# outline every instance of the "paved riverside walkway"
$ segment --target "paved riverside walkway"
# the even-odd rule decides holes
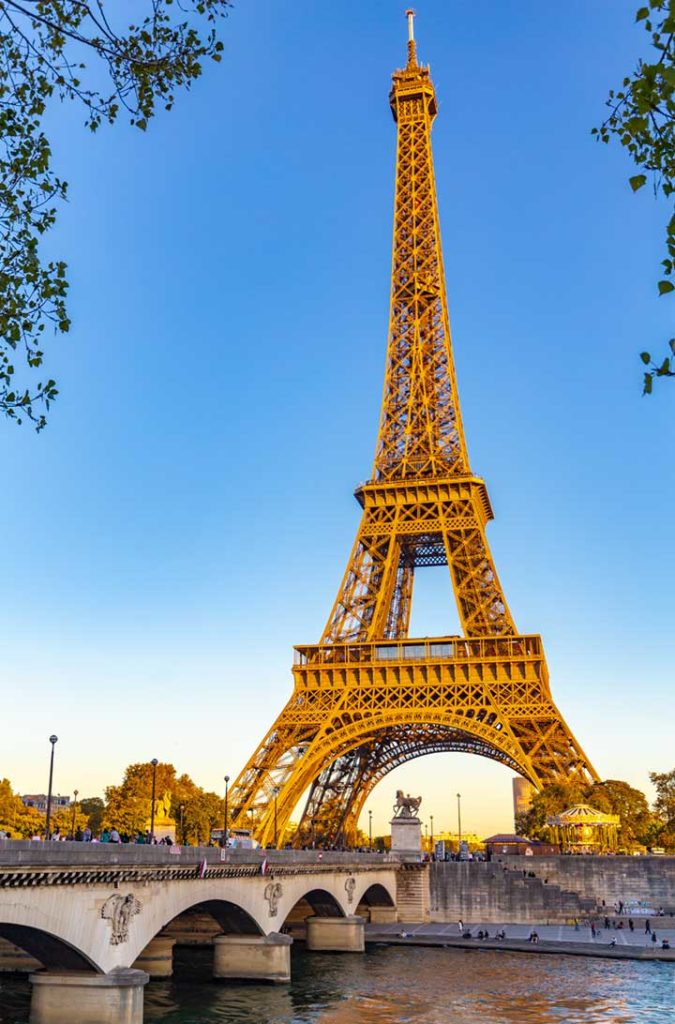
[[[366,941],[400,945],[417,945],[444,946],[479,950],[483,949],[513,951],[532,953],[552,953],[624,959],[654,959],[675,962],[675,920],[668,918],[655,918],[650,920],[658,935],[656,944],[644,930],[644,920],[636,920],[635,931],[631,933],[627,926],[620,930],[599,928],[594,939],[589,925],[581,924],[578,931],[571,925],[505,924],[464,923],[464,930],[470,930],[473,938],[464,938],[459,932],[457,923],[401,924],[378,924],[366,926]],[[491,939],[481,940],[475,937],[480,930],[487,931]],[[661,948],[662,938],[668,938],[672,948],[666,951]],[[503,927],[506,933],[505,940],[497,940],[494,935]],[[539,934],[539,943],[528,942],[532,930]],[[616,945],[611,946],[612,939],[616,939]]]

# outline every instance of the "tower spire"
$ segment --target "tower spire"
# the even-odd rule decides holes
[[[417,66],[417,61],[416,44],[414,34],[414,25],[415,11],[412,9],[407,9],[405,13],[408,23],[408,60],[407,64],[408,70]]]

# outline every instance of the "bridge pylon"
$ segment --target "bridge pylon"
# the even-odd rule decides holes
[[[411,12],[407,12],[409,27],[407,67],[394,73],[389,99],[397,131],[393,253],[389,331],[381,414],[372,477],[355,492],[363,514],[343,579],[319,644],[295,647],[294,689],[289,701],[237,779],[230,798],[234,823],[254,822],[256,837],[264,844],[283,841],[285,827],[304,793],[309,793],[298,833],[307,842],[348,842],[354,838],[359,815],[374,786],[390,771],[414,757],[437,751],[461,751],[482,755],[507,765],[538,788],[553,781],[598,779],[595,771],[553,701],[541,637],[517,632],[486,540],[485,527],[493,514],[485,482],[471,470],[461,415],[452,350],[431,141],[438,103],[428,67],[418,62]],[[463,635],[413,639],[408,636],[415,570],[447,564]]]

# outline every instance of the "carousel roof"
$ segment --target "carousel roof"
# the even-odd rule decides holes
[[[586,804],[578,804],[547,820],[547,824],[560,826],[567,825],[620,825],[620,816],[602,812]]]

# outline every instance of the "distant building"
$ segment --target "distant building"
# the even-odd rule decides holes
[[[513,834],[497,834],[485,839],[485,843],[489,857],[497,859],[503,855],[538,856],[560,853],[559,845],[532,840]]]
[[[21,796],[21,800],[26,807],[30,807],[35,809],[41,813],[46,815],[47,805],[47,794],[28,794]],[[57,794],[51,796],[51,805],[52,811],[70,807],[70,797]]]
[[[444,831],[434,832],[434,841],[444,841],[448,850],[456,851],[459,847],[460,837],[457,832]],[[482,851],[484,842],[481,837],[474,833],[466,832],[462,832],[461,837],[461,841],[466,844],[471,851],[475,850]]]
[[[515,776],[512,781],[513,800],[514,822],[517,821],[518,816],[527,813],[530,809],[533,797],[536,791],[532,784],[526,779],[520,776]]]

